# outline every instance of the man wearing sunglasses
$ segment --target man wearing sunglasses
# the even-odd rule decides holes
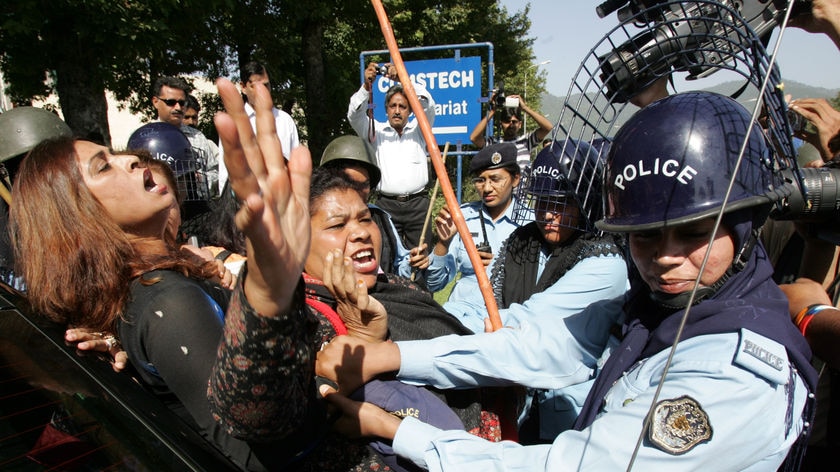
[[[153,86],[152,104],[157,111],[157,121],[165,122],[177,127],[187,137],[196,156],[200,173],[204,174],[206,181],[207,195],[202,195],[208,198],[216,195],[218,176],[219,149],[200,131],[184,123],[184,119],[187,106],[187,95],[191,87],[181,78],[168,76],[158,77]],[[205,189],[205,184],[200,187]]]

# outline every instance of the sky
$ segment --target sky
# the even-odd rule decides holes
[[[535,38],[533,49],[535,57],[534,65],[549,60],[548,64],[537,66],[546,74],[546,92],[556,96],[565,96],[580,63],[605,34],[619,23],[614,13],[602,19],[595,14],[595,8],[601,1],[577,0],[499,0],[510,13],[524,9],[525,5],[530,3],[531,37]],[[783,79],[830,89],[840,88],[840,53],[827,36],[811,34],[795,28],[790,28],[785,31],[777,59]],[[776,32],[771,40],[771,45],[775,43]]]

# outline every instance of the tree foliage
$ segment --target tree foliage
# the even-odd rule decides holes
[[[348,99],[359,86],[359,55],[362,51],[386,49],[379,23],[371,4],[365,0],[346,0],[339,2],[324,0],[149,0],[142,2],[123,0],[21,0],[0,4],[0,63],[14,100],[23,104],[57,91],[66,120],[78,135],[101,136],[104,142],[109,143],[104,93],[107,88],[119,99],[128,101],[131,111],[151,116],[149,84],[159,75],[202,75],[212,80],[223,75],[238,81],[240,65],[255,59],[267,65],[277,105],[294,113],[302,138],[307,140],[317,161],[322,149],[333,136],[352,132],[345,118]],[[529,97],[539,97],[544,83],[530,66],[533,59],[527,8],[511,14],[497,2],[477,1],[390,0],[383,2],[400,47],[485,42],[493,42],[496,79],[518,84],[528,72]],[[202,129],[213,138],[210,116],[220,106],[216,98],[199,94],[203,107]]]

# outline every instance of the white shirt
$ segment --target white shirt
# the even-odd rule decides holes
[[[373,121],[375,136],[373,144],[376,151],[377,163],[381,173],[379,191],[386,195],[401,195],[412,194],[422,191],[428,183],[428,170],[426,150],[426,143],[416,119],[412,119],[405,126],[401,135],[387,122]],[[371,122],[366,112],[369,92],[362,86],[350,99],[347,117],[355,132],[364,139],[369,139],[369,129]],[[435,102],[424,86],[417,84],[413,84],[431,126],[434,122],[435,114]]]
[[[273,110],[277,135],[280,141],[284,158],[289,159],[291,150],[300,145],[297,128],[293,119],[289,114],[275,107]],[[224,160],[224,151],[221,141],[219,147],[218,193],[220,194],[224,186],[228,179],[228,172]],[[248,103],[245,103],[244,107],[249,119],[252,128],[256,134],[256,116],[254,108]]]
[[[194,151],[197,151],[199,164],[199,168],[203,173],[204,179],[207,181],[201,183],[200,188],[207,188],[203,191],[198,191],[202,197],[207,198],[218,193],[213,191],[217,185],[218,175],[219,149],[216,145],[206,138],[202,132],[195,128],[182,124],[180,128],[189,141]],[[209,191],[211,195],[205,195]]]

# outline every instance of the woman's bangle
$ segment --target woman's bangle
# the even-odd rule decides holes
[[[822,304],[812,304],[802,309],[796,316],[794,320],[794,323],[798,328],[803,321],[803,319],[808,315],[813,315],[825,309],[830,308],[834,308],[833,306]]]
[[[822,310],[834,308],[833,306],[821,304],[813,304],[800,311],[796,318],[795,323],[801,333],[805,336],[807,328],[810,324],[814,316]]]

